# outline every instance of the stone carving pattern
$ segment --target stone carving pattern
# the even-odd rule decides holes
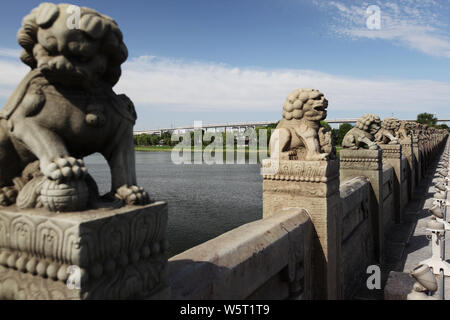
[[[96,221],[100,226],[93,228],[84,228],[83,226],[59,223],[40,217],[30,217],[9,215],[2,213],[0,217],[0,224],[5,234],[11,233],[10,244],[3,236],[0,249],[0,265],[15,272],[9,281],[17,280],[20,285],[20,273],[26,273],[35,277],[48,278],[43,280],[54,282],[66,282],[68,275],[66,271],[69,265],[78,265],[90,280],[85,298],[101,297],[103,298],[134,297],[147,294],[164,280],[164,271],[167,260],[165,253],[168,245],[165,239],[165,225],[163,216],[155,214],[136,214],[131,218],[126,218],[122,216],[111,219]],[[0,283],[8,280],[0,277]],[[29,289],[24,290],[29,294]]]
[[[335,178],[339,174],[337,162],[335,161],[324,162],[320,161],[279,161],[272,159],[264,159],[262,166],[263,179],[270,180],[296,181],[317,182],[326,182]],[[274,160],[277,167],[276,172],[271,171],[274,165]]]

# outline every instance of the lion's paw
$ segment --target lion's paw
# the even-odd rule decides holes
[[[58,158],[51,162],[42,169],[43,174],[47,177],[52,180],[77,179],[84,177],[86,175],[87,171],[83,160],[70,157],[65,157],[63,158]]]
[[[116,194],[115,196],[120,199],[124,201],[127,205],[144,205],[150,203],[150,199],[148,194],[142,187],[134,186],[123,185],[123,186],[118,189],[117,188]]]
[[[16,201],[17,196],[18,192],[17,192],[16,188],[12,187],[4,187],[0,189],[0,206],[8,206],[14,204]]]

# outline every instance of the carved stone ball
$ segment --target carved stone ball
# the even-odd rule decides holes
[[[42,184],[41,195],[41,201],[44,207],[54,212],[64,212],[84,210],[87,206],[88,199],[89,195],[87,186],[84,180],[73,180],[62,182],[47,180]]]

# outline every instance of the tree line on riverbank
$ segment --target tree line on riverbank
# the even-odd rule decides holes
[[[173,142],[172,136],[170,132],[162,132],[162,135],[151,134],[153,135],[145,134],[134,135],[134,143],[136,147],[147,147],[164,148],[169,149],[178,144],[181,140],[181,134],[179,139]],[[348,123],[341,124],[337,129],[332,127],[325,121],[321,121],[322,126],[323,126],[331,131],[334,144],[339,147],[340,146],[345,135],[353,126]],[[425,113],[417,114],[417,122],[428,125],[430,127],[449,130],[449,127],[445,124],[437,125],[438,119],[433,114]],[[266,126],[256,127],[255,129],[258,145],[260,140],[260,131],[264,129],[267,130],[267,143],[268,145],[272,131],[277,127],[277,122]],[[205,139],[202,143],[204,147],[208,145],[214,141],[214,136],[210,139]],[[191,146],[194,146],[195,138],[195,133],[192,131],[190,135]],[[226,147],[226,132],[218,132],[222,134],[223,146]],[[235,137],[235,146],[237,143],[238,137],[236,132]],[[202,130],[201,138],[206,134],[205,130]]]

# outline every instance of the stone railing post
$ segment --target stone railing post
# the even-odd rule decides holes
[[[265,159],[263,163],[263,219],[272,216],[280,212],[284,208],[294,207],[305,208],[311,217],[314,226],[315,234],[313,242],[312,278],[313,284],[313,299],[341,299],[340,278],[340,265],[341,229],[339,216],[341,209],[339,186],[339,160],[318,161],[284,160]]]
[[[382,155],[382,150],[370,150],[360,149],[358,150],[344,149],[340,151],[340,177],[341,181],[345,181],[355,177],[365,176],[369,179],[371,186],[371,192],[369,200],[370,210],[371,215],[370,216],[372,228],[372,232],[374,236],[374,245],[375,251],[374,255],[379,262],[381,263],[383,259],[384,249],[384,243],[383,200],[383,178]]]
[[[416,166],[416,162],[413,150],[413,145],[412,138],[413,137],[409,136],[408,137],[400,141],[402,148],[402,156],[405,156],[407,160],[407,169],[408,191],[408,200],[411,200],[416,186],[416,177],[415,179],[416,173],[415,174]]]
[[[419,151],[420,149],[421,159],[421,164],[422,168],[421,173],[421,179],[424,178],[425,178],[428,165],[428,140],[428,139],[424,136],[420,138]]]
[[[406,190],[402,190],[402,186],[404,186],[404,169],[406,165],[407,160],[402,154],[402,146],[399,144],[380,144],[379,146],[382,151],[382,156],[383,162],[388,164],[392,166],[394,170],[395,175],[394,176],[393,191],[394,195],[394,218],[396,223],[400,223],[402,220],[402,214],[403,208],[406,203],[404,198],[406,195]]]
[[[111,210],[93,210],[80,213],[54,213],[41,209],[23,210],[19,212],[16,208],[4,208],[0,210],[0,299],[55,300],[66,299],[167,299],[171,296],[167,283],[166,227],[167,223],[167,206],[163,201],[139,207],[127,207]]]
[[[418,186],[421,180],[422,176],[422,159],[420,149],[420,139],[417,135],[413,135],[412,140],[412,149],[414,157],[415,165],[415,185]]]

